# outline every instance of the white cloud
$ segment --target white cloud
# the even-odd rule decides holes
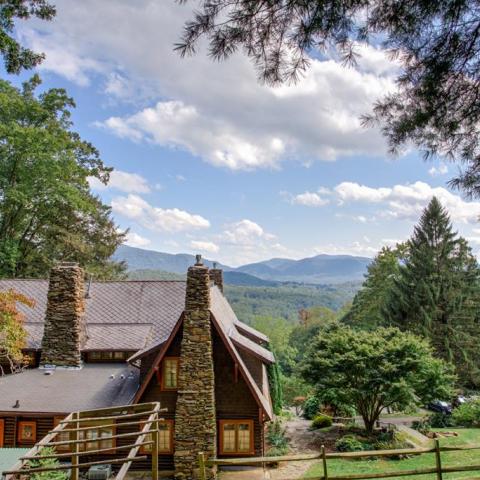
[[[370,110],[373,101],[394,88],[393,78],[396,67],[380,49],[362,45],[357,69],[344,67],[332,58],[322,61],[314,59],[304,78],[297,85],[272,88],[258,83],[253,66],[247,58],[238,53],[228,62],[213,63],[201,46],[197,56],[181,59],[171,46],[179,39],[185,19],[191,17],[191,7],[155,0],[139,0],[135,2],[58,0],[57,4],[58,14],[54,22],[34,22],[36,30],[26,34],[29,44],[36,45],[48,55],[43,67],[80,84],[86,84],[92,76],[103,76],[107,94],[131,101],[136,92],[154,91],[159,102],[131,113],[105,119],[101,124],[117,135],[137,142],[147,141],[164,146],[184,149],[214,165],[236,170],[276,167],[287,159],[332,160],[342,156],[357,155],[384,155],[386,143],[377,129],[366,130],[360,126],[359,116]],[[146,95],[139,93],[143,103]]]
[[[121,215],[130,220],[136,221],[140,225],[149,230],[172,233],[209,228],[211,223],[202,216],[190,213],[177,208],[167,209],[152,206],[142,198],[135,194],[131,194],[125,197],[117,197],[112,200],[111,205],[114,213]]]
[[[329,200],[321,197],[318,193],[313,193],[308,191],[301,194],[295,195],[292,199],[292,203],[295,204],[307,206],[312,207],[316,207],[323,206],[329,203]]]
[[[192,248],[201,252],[216,253],[220,250],[220,247],[216,244],[210,241],[196,241],[194,240],[189,243]]]
[[[380,216],[402,219],[417,220],[419,216],[432,197],[436,196],[447,210],[454,221],[465,223],[476,223],[480,215],[480,202],[466,202],[459,196],[454,194],[442,187],[433,187],[424,182],[418,181],[412,184],[398,185],[391,187],[382,187],[374,188],[352,182],[344,182],[338,185],[334,189],[341,203],[348,202],[385,203],[387,208],[379,212]]]
[[[347,200],[371,202],[379,202],[386,199],[390,193],[390,189],[386,188],[372,188],[352,182],[343,182],[335,187],[335,191],[341,201]]]
[[[130,173],[118,170],[113,170],[110,175],[109,183],[105,185],[94,177],[89,177],[89,182],[92,189],[99,190],[105,190],[109,188],[119,190],[126,193],[146,193],[150,192],[150,188],[146,179],[140,175],[135,173]]]
[[[225,242],[236,245],[257,245],[259,240],[264,240],[271,241],[275,239],[275,236],[264,231],[262,227],[253,221],[246,219],[240,221],[229,225],[223,233],[223,238]]]
[[[443,163],[441,163],[438,167],[432,166],[428,171],[429,174],[434,177],[437,176],[444,175],[448,173],[448,166]]]
[[[135,247],[143,247],[147,246],[151,244],[151,241],[148,239],[139,235],[139,234],[130,231],[127,235],[125,243],[130,246]]]

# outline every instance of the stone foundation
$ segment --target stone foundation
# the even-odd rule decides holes
[[[189,268],[187,278],[186,302],[184,315],[179,374],[179,387],[177,399],[175,418],[175,449],[174,458],[176,479],[187,480],[198,478],[198,453],[203,452],[210,456],[216,456],[216,423],[213,354],[210,314],[210,280],[208,268],[202,265],[200,259],[195,266]],[[208,474],[210,479],[215,476],[212,469]]]
[[[47,309],[42,343],[41,366],[53,365],[57,367],[80,368],[82,364],[81,357],[81,349],[86,339],[86,330],[84,318],[85,302],[84,279],[84,271],[75,263],[62,263],[51,270],[49,285]]]

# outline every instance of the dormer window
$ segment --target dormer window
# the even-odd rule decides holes
[[[161,385],[162,390],[178,390],[179,357],[165,357],[162,362]]]

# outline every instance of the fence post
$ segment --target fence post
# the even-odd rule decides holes
[[[437,480],[442,480],[442,469],[441,458],[439,440],[435,438],[435,454],[436,462],[437,476]]]
[[[202,452],[201,451],[198,455],[199,469],[199,476],[200,480],[207,480],[206,470],[205,459],[205,454]]]
[[[72,445],[72,461],[71,480],[79,480],[79,470],[78,466],[79,462],[79,457],[78,455],[80,444],[76,443]],[[79,440],[79,431],[80,425],[78,421],[74,423],[75,427],[75,431],[73,433],[73,440]],[[78,420],[79,418],[79,412],[75,412],[73,415],[73,419]]]
[[[151,446],[152,452],[152,458],[151,456],[152,464],[152,480],[158,480],[158,470],[159,440],[159,433],[158,412],[155,416],[155,422],[149,424],[149,428],[151,432],[150,439],[154,442]]]
[[[321,447],[322,460],[323,464],[323,470],[324,474],[323,476],[324,480],[328,480],[327,460],[326,455],[325,448],[323,444]]]

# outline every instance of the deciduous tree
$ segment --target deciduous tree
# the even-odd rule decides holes
[[[25,20],[34,17],[44,20],[50,20],[55,16],[56,12],[55,7],[45,0],[0,0],[0,55],[3,56],[5,69],[9,73],[19,73],[24,69],[29,69],[34,67],[40,63],[44,58],[43,54],[35,52],[28,48],[22,46],[14,36],[15,20]]]
[[[334,398],[342,405],[354,407],[361,416],[368,432],[372,431],[383,410],[389,407],[401,410],[413,405],[420,405],[436,398],[450,398],[453,380],[452,367],[442,360],[435,358],[432,349],[425,340],[394,328],[380,328],[372,332],[334,325],[313,340],[304,361],[303,372],[305,379],[314,385],[323,396]]]
[[[94,177],[107,184],[111,169],[104,166],[95,147],[82,139],[72,128],[69,111],[76,105],[63,89],[50,89],[37,96],[35,90],[41,81],[35,76],[18,90],[6,81],[0,81],[0,277],[45,277],[54,263],[58,261],[77,261],[89,272],[100,278],[111,278],[122,274],[124,265],[110,261],[110,257],[124,238],[112,220],[109,207],[90,191],[88,177]]]
[[[27,297],[12,290],[7,291],[0,291],[0,374],[4,373],[3,366],[8,365],[8,372],[14,372],[23,364],[23,355],[22,350],[26,344],[26,338],[27,334],[24,328],[24,316],[19,310],[17,304],[20,303],[30,308],[34,306],[34,302]]]

